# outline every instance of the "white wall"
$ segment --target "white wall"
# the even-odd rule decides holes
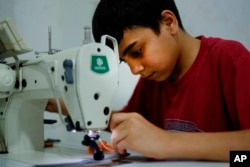
[[[64,49],[81,45],[83,38],[83,26],[90,25],[93,12],[99,0],[0,0],[0,21],[10,16],[15,23],[20,34],[23,38],[27,46],[32,48],[36,51],[48,51],[48,26],[52,26],[52,47],[55,49]],[[250,4],[250,0],[176,0],[182,19],[184,26],[189,33],[195,36],[202,34],[208,36],[218,36],[238,40],[250,48],[250,17],[250,12],[249,8]],[[137,76],[132,76],[127,66],[123,64],[120,67],[120,84],[115,99],[113,107],[115,109],[120,109],[128,100],[133,90],[138,78]],[[76,143],[76,145],[80,144],[79,141],[82,137],[82,134],[69,134],[65,132],[65,128],[59,123],[51,126],[46,126],[46,137],[57,138],[62,139],[64,143]],[[22,58],[34,58],[34,52],[23,55]],[[54,114],[46,114],[45,117],[59,118]]]
[[[79,45],[81,44],[83,37],[83,26],[87,25],[91,25],[91,15],[93,12],[98,1],[99,0],[32,0],[0,0],[0,19],[3,19],[7,17],[11,17],[15,23],[17,27],[19,32],[24,39],[27,45],[31,47],[35,50],[48,50],[48,26],[52,26],[53,46],[54,48],[63,49]]]
[[[195,36],[203,34],[207,36],[217,36],[230,39],[234,39],[239,41],[243,43],[246,47],[250,49],[250,32],[249,34],[250,28],[250,9],[249,11],[250,1],[248,0],[176,0],[176,3],[179,8],[180,15],[181,15],[184,26],[189,33]]]

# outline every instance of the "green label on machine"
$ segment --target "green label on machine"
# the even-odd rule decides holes
[[[106,56],[102,56],[92,55],[91,64],[91,70],[94,72],[101,74],[108,72],[109,70],[108,62]]]

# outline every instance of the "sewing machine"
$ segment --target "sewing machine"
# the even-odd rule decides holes
[[[17,157],[25,153],[33,154],[33,152],[40,152],[40,156],[44,158],[43,152],[44,148],[44,112],[48,99],[55,98],[60,111],[59,98],[62,98],[66,105],[71,119],[66,122],[60,113],[61,120],[71,131],[84,132],[88,131],[95,132],[104,129],[108,126],[111,110],[112,100],[118,84],[118,56],[117,43],[115,39],[107,35],[103,36],[100,43],[92,43],[77,47],[64,50],[55,54],[44,54],[34,59],[22,61],[18,59],[18,55],[32,51],[31,49],[27,48],[17,32],[11,20],[8,19],[0,23],[0,56],[1,60],[0,67],[0,137],[6,146],[6,154],[2,154],[3,157]],[[15,62],[8,64],[3,59],[14,57]],[[105,44],[108,40],[112,42],[113,46],[113,50]]]

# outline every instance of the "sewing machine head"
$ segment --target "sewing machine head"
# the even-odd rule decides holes
[[[116,90],[118,83],[118,56],[117,49],[115,52],[110,48],[105,46],[106,39],[111,39],[116,49],[117,48],[116,40],[108,36],[104,36],[101,44],[94,43],[86,45],[80,48],[78,52],[75,60],[65,59],[63,62],[64,73],[65,81],[63,85],[65,91],[61,91],[61,96],[64,100],[68,109],[73,122],[72,129],[79,131],[86,129],[96,130],[105,129],[108,125],[111,112],[111,108],[114,94]]]

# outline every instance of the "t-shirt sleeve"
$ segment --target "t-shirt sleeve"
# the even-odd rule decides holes
[[[228,70],[230,71],[226,79],[224,77],[223,91],[224,89],[225,95],[225,100],[227,104],[231,120],[232,119],[233,123],[237,125],[239,129],[249,129],[250,127],[250,120],[249,122],[250,116],[250,54],[249,50],[245,48],[242,44],[235,42],[233,46],[232,45],[233,49],[229,49],[232,58],[231,60],[234,65],[229,68]],[[225,64],[227,63],[226,61]]]

